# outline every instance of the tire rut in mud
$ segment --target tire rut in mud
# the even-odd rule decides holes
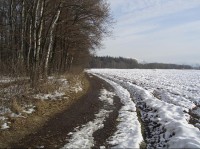
[[[119,113],[117,112],[121,109],[122,105],[120,102],[120,101],[119,97],[115,96],[114,99],[114,106],[110,108],[114,111],[110,113],[108,118],[105,119],[104,126],[103,128],[96,131],[96,133],[95,131],[93,135],[95,142],[93,149],[94,148],[101,148],[99,147],[103,146],[107,148],[110,148],[111,146],[107,143],[107,139],[108,140],[110,136],[112,136],[117,129],[118,128],[116,128],[118,124],[117,120]]]
[[[88,75],[88,79],[91,85],[89,90],[87,94],[82,97],[75,103],[69,108],[63,112],[56,115],[51,119],[40,129],[36,132],[27,136],[23,139],[17,143],[11,145],[12,148],[26,148],[30,147],[37,148],[41,147],[50,148],[60,148],[64,146],[67,142],[66,138],[69,132],[73,132],[75,128],[95,119],[95,113],[98,113],[99,109],[103,108],[103,104],[99,99],[100,91],[103,87],[109,91],[113,91],[113,88],[109,84],[102,80],[96,77],[89,77]],[[113,112],[110,113],[108,119],[107,117],[104,123],[104,128],[101,129],[95,132],[93,135],[95,143],[95,148],[105,145],[106,147],[106,141],[110,135],[114,133],[116,129],[116,120],[118,116],[118,112],[121,106],[119,98],[115,96],[114,99],[114,106]]]

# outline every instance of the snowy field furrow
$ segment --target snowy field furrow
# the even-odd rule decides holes
[[[114,87],[116,93],[119,97],[123,105],[119,112],[118,121],[117,131],[115,132],[113,136],[112,136],[107,140],[108,144],[112,145],[114,149],[115,148],[140,148],[140,144],[142,143],[143,139],[141,132],[141,126],[138,120],[137,114],[136,111],[136,106],[134,102],[132,100],[128,91],[121,86],[114,82],[108,79],[102,77],[98,75],[95,75],[98,77],[102,79],[103,79]]]
[[[146,128],[146,136],[147,148],[167,148],[200,148],[200,132],[198,128],[189,123],[190,118],[189,111],[194,109],[198,112],[198,108],[200,100],[200,71],[174,70],[119,70],[101,69],[103,70],[95,69],[88,71],[91,73],[99,75],[104,78],[110,80],[123,87],[127,89],[136,103],[137,107],[140,111],[142,118]]]

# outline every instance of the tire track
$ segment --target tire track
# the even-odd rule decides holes
[[[112,80],[106,77],[99,74],[93,74],[100,78],[104,80],[114,87],[116,93],[120,98],[120,99],[123,104],[122,108],[119,111],[117,130],[107,141],[110,145],[116,148],[141,148],[145,147],[143,140],[143,137],[141,131],[141,125],[138,118],[136,106],[131,97],[129,91],[119,84]]]
[[[149,92],[145,89],[139,86],[135,85],[130,82],[127,82],[114,76],[102,73],[103,74],[94,71],[93,73],[98,76],[106,80],[108,80],[122,87],[128,91],[135,102],[138,110],[141,115],[141,119],[142,119],[145,132],[144,139],[147,144],[146,148],[178,148],[176,147],[183,148],[199,148],[199,134],[198,129],[188,123],[190,117],[188,113],[186,113],[187,109],[183,107],[177,106],[157,99]],[[194,112],[198,113],[198,109]],[[186,133],[191,132],[193,133]],[[190,140],[190,142],[187,141]]]

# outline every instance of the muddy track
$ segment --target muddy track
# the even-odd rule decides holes
[[[61,113],[56,115],[51,119],[40,129],[36,132],[27,136],[16,144],[11,145],[12,148],[25,148],[30,147],[37,148],[35,147],[56,148],[60,148],[64,146],[68,142],[66,138],[70,138],[66,135],[70,132],[73,132],[76,127],[83,125],[90,121],[94,120],[95,116],[94,114],[99,112],[98,111],[103,107],[103,103],[98,99],[100,94],[100,89],[104,88],[109,91],[113,92],[113,88],[109,84],[102,80],[96,77],[87,77],[90,82],[90,88],[87,94],[82,97],[68,109]],[[98,148],[103,145],[108,146],[106,140],[115,132],[116,128],[116,120],[118,116],[118,112],[122,105],[119,98],[116,95],[114,98],[114,103],[113,110],[106,119],[104,123],[104,128],[100,129],[93,134],[95,145],[94,143],[94,148]]]

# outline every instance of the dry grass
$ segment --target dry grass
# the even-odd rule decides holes
[[[51,93],[58,89],[59,87],[59,83],[56,81],[48,81],[44,83],[40,83],[37,87],[36,90],[37,92],[46,94]]]
[[[33,98],[31,99],[23,95],[23,99],[19,100],[13,100],[12,105],[12,110],[16,112],[21,112],[21,104],[24,104],[24,102],[34,103],[35,106],[36,104],[36,111],[30,115],[26,118],[22,117],[18,118],[9,118],[12,123],[10,129],[4,131],[0,130],[1,131],[0,136],[0,146],[1,148],[5,148],[10,147],[9,145],[17,142],[21,139],[25,137],[27,135],[35,132],[45,124],[50,118],[59,113],[65,110],[72,104],[77,101],[80,97],[86,93],[89,87],[89,83],[86,78],[84,74],[83,74],[75,76],[69,75],[66,76],[66,77],[70,86],[74,86],[78,79],[81,83],[83,87],[83,91],[81,92],[76,93],[71,90],[66,90],[66,95],[64,95],[62,100],[37,100]],[[39,86],[39,91],[46,92],[50,92],[54,90],[58,87],[56,84],[52,83],[51,84],[47,83],[48,84],[43,84]],[[22,115],[26,117],[26,113]],[[64,96],[66,97],[68,98],[64,98]]]
[[[12,112],[16,113],[17,114],[21,113],[23,110],[22,108],[18,103],[16,99],[13,99],[12,101],[11,108],[10,108]]]

